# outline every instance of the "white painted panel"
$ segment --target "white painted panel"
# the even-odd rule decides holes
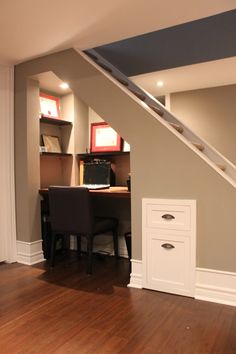
[[[148,249],[149,260],[147,270],[147,280],[149,285],[154,289],[158,288],[159,290],[166,291],[173,293],[184,294],[189,294],[188,285],[189,287],[189,271],[188,269],[190,261],[190,250],[189,239],[185,237],[170,235],[162,235],[157,232],[146,233],[148,240]],[[173,246],[173,248],[166,249],[162,246],[166,244]]]

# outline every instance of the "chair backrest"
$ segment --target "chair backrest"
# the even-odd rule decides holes
[[[88,189],[81,187],[70,187],[51,186],[49,189],[49,207],[52,231],[59,232],[69,233],[74,234],[87,234],[92,233],[94,219],[91,202],[91,197]]]

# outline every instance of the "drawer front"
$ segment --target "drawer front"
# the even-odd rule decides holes
[[[155,228],[171,230],[183,230],[187,231],[190,230],[191,222],[191,218],[190,207],[187,205],[182,205],[160,204],[147,204],[147,211],[146,228]]]
[[[190,241],[188,238],[169,235],[169,236],[151,232],[146,234],[149,240],[148,247],[149,260],[147,270],[147,280],[148,288],[161,291],[185,295],[189,295],[190,259]]]

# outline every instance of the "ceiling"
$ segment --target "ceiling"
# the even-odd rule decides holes
[[[84,49],[98,46],[145,33],[158,30],[179,24],[235,9],[236,5],[236,0],[216,0],[212,1],[200,0],[196,1],[180,0],[175,2],[171,0],[160,1],[156,0],[143,1],[139,0],[102,0],[98,1],[92,0],[85,1],[75,0],[42,0],[38,1],[28,0],[17,1],[13,0],[0,0],[0,63],[15,64],[29,59],[75,46]]]
[[[0,58],[4,62],[17,62],[61,49],[76,46],[83,49],[106,43],[95,48],[107,59],[133,80],[137,84],[155,96],[159,96],[174,92],[232,84],[236,83],[236,57],[228,57],[236,53],[235,39],[236,23],[236,13],[235,8],[236,0],[226,2],[219,0],[215,1],[210,7],[204,2],[200,1],[190,6],[188,1],[182,0],[178,1],[178,7],[168,0],[164,4],[150,1],[148,7],[135,1],[135,18],[133,14],[134,8],[134,0],[128,2],[116,1],[112,3],[102,0],[103,7],[94,2],[90,1],[96,14],[96,19],[88,10],[88,5],[70,0],[67,4],[67,16],[62,18],[63,6],[57,6],[56,11],[57,17],[52,20],[49,27],[46,22],[50,23],[48,16],[55,1],[47,1],[47,9],[39,27],[32,26],[33,17],[36,25],[41,12],[41,7],[31,13],[30,20],[25,18],[24,7],[32,8],[32,1],[22,0],[20,14],[20,18],[25,20],[18,21],[21,32],[15,31],[11,41],[1,40],[6,45],[1,45]],[[63,90],[59,87],[60,81],[53,73],[49,72],[35,76],[40,82],[41,88],[59,95],[67,94],[70,90]],[[11,9],[12,2],[8,1],[1,9],[0,19],[6,11]],[[9,37],[10,31],[0,31],[0,39]],[[70,11],[78,9],[76,17],[78,21],[75,29],[75,16],[70,16]],[[159,80],[164,81],[164,86],[160,88],[155,84]],[[27,32],[26,41],[22,44],[23,35]],[[148,15],[148,21],[142,20],[147,18],[144,14]],[[89,21],[85,24],[86,15]],[[157,10],[153,17],[153,9]],[[22,35],[16,37],[16,32]],[[112,40],[112,44],[105,44]],[[0,20],[0,29],[3,22]],[[225,56],[229,58],[218,59]],[[133,76],[136,72],[141,74]],[[107,28],[113,29],[107,32]],[[71,21],[68,22],[68,15]],[[44,5],[44,0],[40,5]]]
[[[235,33],[236,35],[236,10],[232,10],[226,12],[189,22],[147,33],[94,48],[98,53],[127,76],[131,76],[188,65],[236,56]]]
[[[169,93],[185,91],[204,88],[236,84],[236,57],[232,57],[225,59],[196,64],[170,69],[135,76],[131,77],[131,80],[155,97],[165,95]],[[164,85],[161,87],[156,86],[158,81],[163,81]]]

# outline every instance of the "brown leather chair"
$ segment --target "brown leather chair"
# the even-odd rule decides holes
[[[93,241],[95,236],[109,232],[111,232],[113,236],[114,252],[116,257],[119,258],[118,247],[118,233],[117,235],[118,221],[116,218],[106,217],[103,218],[94,216],[91,201],[91,196],[89,190],[84,187],[69,187],[51,186],[49,189],[49,205],[51,225],[52,232],[51,249],[50,266],[54,265],[56,242],[57,236],[62,234],[67,236],[76,235],[78,242],[78,246],[80,249],[80,237],[83,236],[87,238],[87,254],[88,258],[87,263],[87,273],[92,274],[92,263]]]

